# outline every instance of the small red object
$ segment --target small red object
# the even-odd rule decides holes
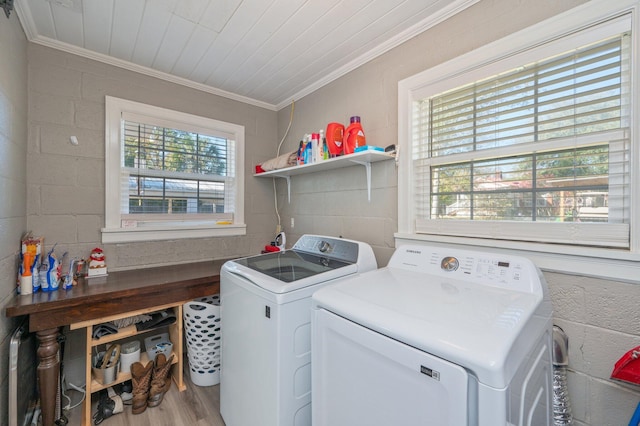
[[[611,378],[635,384],[640,384],[640,346],[639,346],[632,349],[625,354],[617,361],[611,374]]]
[[[264,251],[267,252],[277,252],[281,250],[276,246],[269,245],[265,245]]]
[[[259,164],[255,166],[255,173],[257,174],[265,172],[265,171],[261,166],[261,164]]]

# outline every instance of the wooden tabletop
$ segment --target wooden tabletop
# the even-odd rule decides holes
[[[110,272],[106,277],[83,279],[69,290],[60,289],[53,292],[40,292],[30,295],[16,295],[11,303],[6,306],[5,315],[9,317],[29,315],[29,331],[39,331],[62,326],[77,322],[128,312],[153,306],[184,301],[219,293],[219,272],[223,261],[209,261],[196,263],[114,272]]]

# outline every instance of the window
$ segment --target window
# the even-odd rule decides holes
[[[244,234],[242,162],[243,153],[244,127],[129,101],[106,97],[106,226],[103,230],[103,242],[140,241]]]
[[[632,253],[637,248],[631,230],[638,213],[632,210],[632,195],[638,191],[631,178],[638,148],[634,139],[633,89],[634,85],[634,42],[630,32],[638,0],[627,0],[625,5],[610,6],[607,13],[602,7],[605,2],[582,7],[493,44],[399,82],[399,139],[401,156],[399,172],[399,237],[509,248],[515,247],[538,251],[602,254],[604,250]]]
[[[524,65],[497,75],[415,101],[413,105],[413,132],[414,172],[420,189],[416,194],[416,230],[420,232],[483,237],[486,227],[478,228],[475,223],[451,226],[434,225],[434,221],[514,221],[520,223],[601,223],[609,229],[612,238],[602,239],[601,233],[593,232],[594,227],[520,226],[515,234],[502,233],[499,238],[561,243],[628,247],[628,141],[625,136],[629,120],[627,116],[629,101],[628,81],[629,33],[625,32],[550,58]],[[593,200],[607,198],[596,207]]]

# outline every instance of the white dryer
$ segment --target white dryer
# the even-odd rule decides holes
[[[374,426],[378,425],[489,426],[514,425],[543,426],[552,424],[552,307],[544,278],[532,262],[526,258],[451,248],[406,245],[397,249],[387,267],[342,280],[313,294],[312,303],[312,417],[314,426]]]

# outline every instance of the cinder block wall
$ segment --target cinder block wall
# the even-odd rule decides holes
[[[39,46],[28,45],[15,14],[8,20],[0,16],[0,168],[0,298],[5,305],[13,295],[19,236],[28,228],[45,236],[48,247],[55,242],[73,255],[82,255],[99,243],[99,228],[103,226],[104,156],[104,111],[102,97],[107,94],[245,124],[247,131],[246,169],[248,237],[179,241],[162,244],[129,244],[106,247],[110,268],[140,267],[181,259],[193,260],[241,255],[256,251],[273,237],[275,222],[270,179],[252,179],[252,166],[273,156],[290,118],[288,108],[276,113],[199,92]],[[397,135],[397,81],[421,70],[580,4],[581,0],[563,2],[531,0],[514,3],[507,0],[484,0],[455,18],[398,47],[379,58],[296,103],[294,125],[283,149],[294,149],[302,134],[319,129],[330,121],[347,121],[350,115],[361,115],[369,140],[376,145],[395,143]],[[636,387],[619,384],[608,379],[614,363],[626,350],[640,344],[639,291],[638,283],[626,283],[546,272],[554,304],[555,322],[566,330],[570,339],[570,391],[577,425],[626,425],[640,397]],[[373,243],[380,266],[385,265],[394,247],[393,233],[397,230],[397,184],[393,161],[374,165],[372,201],[367,203],[364,171],[358,166],[332,172],[292,178],[292,203],[287,203],[284,182],[277,183],[283,224],[291,242],[305,232],[330,233]],[[3,317],[0,321],[0,424],[6,424],[8,336],[15,324]],[[81,144],[76,148],[67,143],[70,135],[77,136]],[[29,76],[29,109],[27,114],[27,72]],[[295,227],[290,230],[290,218],[295,217]],[[29,152],[26,156],[27,119]]]
[[[253,165],[270,157],[276,138],[276,112],[203,92],[31,43],[28,48],[29,138],[27,164],[27,195],[27,225],[35,234],[44,236],[47,251],[57,242],[56,254],[68,251],[70,256],[87,257],[93,247],[104,247],[107,264],[110,270],[136,268],[213,259],[223,259],[259,253],[261,248],[272,239],[275,231],[271,182],[252,178]],[[245,217],[248,235],[240,237],[226,237],[101,245],[101,229],[104,225],[104,151],[105,95],[117,97],[243,125],[245,129]],[[76,136],[79,143],[76,147],[68,141],[71,136]]]
[[[515,2],[508,0],[483,0],[466,10],[419,35],[300,100],[296,101],[294,122],[283,149],[294,150],[302,135],[321,128],[331,121],[347,123],[351,115],[360,115],[369,145],[385,146],[397,142],[397,127],[398,81],[582,4],[584,1],[527,0]],[[550,288],[554,310],[554,322],[567,332],[570,345],[569,385],[576,425],[610,426],[627,424],[640,398],[640,387],[618,383],[609,378],[615,362],[628,350],[640,344],[640,286],[638,282],[626,283],[544,271]],[[393,161],[372,165],[372,200],[368,203],[362,166],[292,177],[291,203],[287,203],[285,182],[279,182],[278,192],[282,207],[282,221],[285,231],[294,237],[305,232],[327,233],[363,240],[373,245],[380,266],[385,266],[395,247],[394,234],[397,230],[397,175]],[[282,136],[289,122],[290,108],[285,108],[278,112],[278,128]],[[292,217],[295,224],[294,228],[289,227]]]
[[[562,328],[569,337],[569,367],[568,384],[577,425],[627,425],[640,399],[640,387],[612,380],[610,376],[616,361],[629,350],[640,345],[640,311],[637,304],[640,299],[640,286],[638,282],[628,283],[558,273],[544,272],[549,285],[554,311],[554,323]]]
[[[8,20],[4,13],[0,13],[0,306],[5,306],[15,295],[17,268],[17,257],[20,247],[20,238],[26,227],[26,174],[27,118],[27,58],[26,51],[27,41],[18,19],[14,12]],[[4,318],[4,310],[0,320],[0,424],[8,425],[8,393],[9,347],[12,332],[17,325],[17,321]]]
[[[276,222],[273,212],[272,181],[252,179],[252,165],[269,158],[276,143],[276,112],[191,89],[37,45],[28,43],[15,12],[8,20],[0,13],[0,297],[3,307],[15,296],[16,266],[20,237],[27,230],[44,237],[46,251],[57,243],[56,254],[68,251],[70,256],[87,257],[91,249],[97,246],[104,247],[110,270],[140,268],[165,264],[229,258],[259,253],[261,248],[273,238]],[[143,243],[102,245],[100,231],[104,224],[104,95],[114,96],[245,125],[246,160],[245,182],[247,236],[241,237],[210,238]],[[5,318],[3,313],[0,319],[0,424],[7,424],[8,343],[18,321]],[[73,341],[67,347],[70,356],[82,359],[82,343]],[[66,371],[78,386],[84,367],[79,365],[80,374]],[[76,147],[69,143],[69,136],[77,136],[80,143]]]

